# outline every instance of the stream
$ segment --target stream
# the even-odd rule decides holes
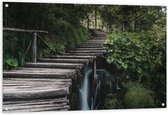
[[[86,65],[83,71],[83,73],[81,85],[79,89],[79,99],[80,105],[79,103],[80,108],[78,109],[83,110],[96,110],[98,109],[101,102],[103,96],[101,95],[105,95],[107,94],[102,94],[102,90],[104,91],[106,91],[102,88],[103,84],[108,83],[108,88],[105,90],[109,91],[105,93],[111,93],[115,90],[120,89],[118,85],[116,77],[111,74],[110,72],[105,69],[105,67],[102,67],[102,65],[97,62],[96,77],[94,83],[93,80],[93,64],[90,64]],[[101,65],[101,68],[100,67]]]

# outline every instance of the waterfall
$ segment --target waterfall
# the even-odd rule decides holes
[[[83,81],[81,85],[80,92],[80,98],[81,106],[81,110],[90,110],[89,101],[89,93],[90,89],[89,84],[89,76],[91,75],[92,71],[92,69],[90,69],[86,68],[85,71]]]
[[[108,92],[111,93],[114,91],[115,85],[117,90],[121,88],[119,87],[117,82],[116,81],[118,80],[115,80],[115,76],[111,75],[107,70],[103,69],[97,69],[96,72],[96,77],[93,85],[93,67],[89,65],[87,65],[84,69],[83,77],[82,78],[81,85],[79,89],[80,109],[81,110],[93,110],[98,109],[101,103],[101,97],[100,92],[101,94],[101,90],[102,84],[105,82],[102,80],[106,80],[110,81],[109,84],[110,89],[112,89],[113,90]]]

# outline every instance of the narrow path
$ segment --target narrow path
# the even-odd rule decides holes
[[[39,59],[37,63],[26,63],[25,67],[18,68],[17,70],[3,71],[3,112],[17,112],[40,111],[44,111],[65,110],[69,110],[70,108],[68,97],[69,93],[69,88],[72,84],[72,79],[75,79],[76,77],[80,77],[79,72],[81,73],[82,69],[87,63],[91,62],[99,56],[104,54],[106,51],[102,46],[105,39],[105,33],[101,31],[96,29],[92,29],[93,38],[88,40],[78,47],[74,49],[69,50],[65,53],[61,55],[54,55],[47,58],[43,58]]]

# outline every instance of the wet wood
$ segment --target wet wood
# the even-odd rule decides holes
[[[82,45],[77,48],[102,48],[102,45]]]
[[[42,58],[37,61],[43,62],[47,62],[60,63],[87,63],[91,60],[87,59],[72,59],[60,58],[56,59],[58,58],[55,59],[51,58]]]
[[[106,50],[68,50],[70,51],[66,51],[69,53],[106,53]]]
[[[3,99],[4,101],[15,100],[22,100],[39,99],[52,98],[61,97],[65,96],[69,94],[69,87],[71,84],[71,79],[64,79],[66,80],[58,79],[35,79],[13,78],[4,78],[3,83]],[[48,85],[49,84],[51,85]]]
[[[55,86],[51,87],[47,87],[46,86],[42,87],[42,88],[46,87],[44,88],[51,88],[49,89],[39,89],[35,90],[33,87],[30,91],[28,87],[21,87],[21,90],[19,90],[19,87],[14,87],[11,89],[8,88],[8,90],[5,90],[3,93],[3,101],[14,100],[27,100],[36,99],[51,98],[56,98],[63,97],[69,94],[68,86],[67,88],[53,87]]]
[[[52,58],[59,58],[72,59],[95,59],[97,57],[95,56],[88,56],[84,55],[86,56],[73,55],[69,55],[63,54],[65,55],[54,55],[49,57]]]
[[[3,71],[3,112],[30,112],[47,111],[66,110],[70,109],[68,96],[69,94],[69,88],[72,84],[72,79],[76,80],[77,77],[81,77],[81,71],[85,64],[89,63],[94,61],[94,79],[96,75],[96,61],[97,56],[105,55],[106,51],[103,47],[103,43],[105,39],[104,33],[98,30],[93,30],[95,35],[94,34],[93,38],[86,41],[80,46],[76,48],[72,49],[61,55],[53,55],[47,58],[38,59],[38,63],[36,58],[37,47],[37,39],[34,33],[34,42],[36,42],[33,46],[34,46],[33,54],[33,58],[35,63],[30,62],[26,63],[26,67],[22,67],[14,70]],[[32,33],[37,32],[36,30]]]
[[[73,50],[106,50],[103,48],[72,48],[74,49],[70,49]]]
[[[46,33],[47,35],[48,31],[40,30],[31,30],[25,29],[15,28],[5,27],[4,26],[3,31],[9,31],[18,32],[22,32],[35,33],[35,32],[38,33]]]
[[[32,50],[32,62],[36,63],[37,61],[37,35],[36,31],[33,35],[33,39]]]
[[[45,68],[54,68],[69,69],[82,69],[84,65],[85,64],[75,63],[76,64],[72,63],[57,63],[45,62],[31,63],[29,62],[28,64],[27,62],[25,66],[28,67],[33,67],[42,68],[40,67]]]
[[[71,53],[63,53],[63,55],[70,55],[83,56],[96,56],[103,55],[103,53],[97,52],[99,53],[94,53],[90,52],[84,53],[73,52]]]
[[[50,68],[20,68],[16,70],[4,71],[3,73],[3,77],[12,77],[19,78],[17,77],[21,78],[19,77],[24,78],[22,77],[31,78],[61,78],[63,79],[68,78],[72,78],[76,75],[76,71],[73,69],[56,69],[52,68],[54,69]]]

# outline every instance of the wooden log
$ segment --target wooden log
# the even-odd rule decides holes
[[[63,53],[63,55],[70,55],[83,56],[96,56],[103,55],[103,53],[91,53],[93,52],[85,53],[80,53],[76,52],[78,53]]]
[[[39,62],[37,63],[25,63],[27,64],[24,66],[29,67],[46,68],[54,68],[69,69],[82,69],[84,65],[85,64],[74,63],[76,64],[72,63],[57,63],[43,62]]]
[[[87,59],[72,59],[60,58],[56,59],[48,58],[42,58],[37,61],[43,62],[47,62],[60,63],[87,63],[91,60]]]
[[[106,40],[105,39],[101,40],[102,39],[98,40],[100,39],[90,39],[84,42],[95,42],[102,43]]]
[[[106,50],[68,50],[67,53],[106,53]]]
[[[36,31],[33,35],[33,39],[32,52],[32,60],[35,64],[37,62],[37,58],[36,60],[37,56],[37,34]]]
[[[53,98],[58,98],[67,96],[69,93],[69,92],[68,88],[64,88],[60,89],[54,89],[38,90],[35,91],[31,90],[30,91],[24,90],[3,90],[3,101],[20,100],[27,100],[38,99]]]
[[[66,54],[62,55],[55,55],[48,57],[51,58],[59,58],[72,59],[95,59],[97,57],[95,56],[88,56],[84,55],[86,56],[82,56],[72,55],[74,56],[70,55],[64,55]]]
[[[73,78],[76,74],[76,70],[72,69],[59,69],[43,68],[19,68],[18,70],[14,70],[6,71],[3,72],[3,77],[12,77],[19,78],[17,77],[22,78],[24,77],[29,78],[63,78],[61,79],[69,78]]]
[[[8,110],[7,108],[3,108],[3,112],[9,112],[7,113],[13,112],[11,113],[16,112],[37,112],[48,111],[52,111],[65,110],[69,110],[70,108],[70,106],[68,105],[55,106],[53,105],[54,106],[50,106],[36,107],[37,108],[33,107],[25,107],[18,109],[10,109]]]
[[[32,84],[39,85],[36,83],[40,83],[38,84],[43,85],[45,82],[46,84],[44,85],[48,84],[52,85],[53,84],[58,84],[63,85],[61,84],[66,85],[71,85],[72,81],[73,80],[69,78],[65,79],[52,79],[44,78],[46,79],[42,78],[3,78],[3,86],[6,85],[12,85],[12,84],[17,86],[18,84],[19,86],[22,85]]]
[[[96,60],[94,60],[94,64],[93,73],[93,79],[94,77],[93,81],[97,80],[96,79]]]
[[[3,103],[4,107],[7,106],[15,106],[13,105],[17,106],[21,106],[28,105],[29,106],[34,105],[38,105],[47,104],[45,105],[50,104],[54,104],[65,103],[69,103],[69,100],[65,97],[61,97],[63,98],[59,98],[55,99],[56,98],[52,99],[54,98],[50,99],[38,99],[28,100],[24,100],[14,101],[16,100],[8,101],[4,101]]]
[[[67,105],[67,103],[51,104],[53,103],[50,104],[50,103],[45,104],[47,103],[43,104],[38,104],[34,103],[33,105],[27,105],[27,103],[24,104],[26,105],[14,105],[10,106],[10,105],[5,106],[4,104],[3,108],[5,111],[6,107],[8,111],[15,110],[29,109],[45,108],[48,107],[46,108],[55,107],[60,107],[60,108]]]
[[[81,45],[77,48],[102,48],[102,45]]]
[[[105,50],[105,48],[72,48],[74,49],[70,49],[73,50]]]
[[[3,30],[4,31],[9,31],[18,32],[22,32],[35,33],[46,33],[47,35],[48,31],[40,30],[30,30],[17,28],[4,27]]]

